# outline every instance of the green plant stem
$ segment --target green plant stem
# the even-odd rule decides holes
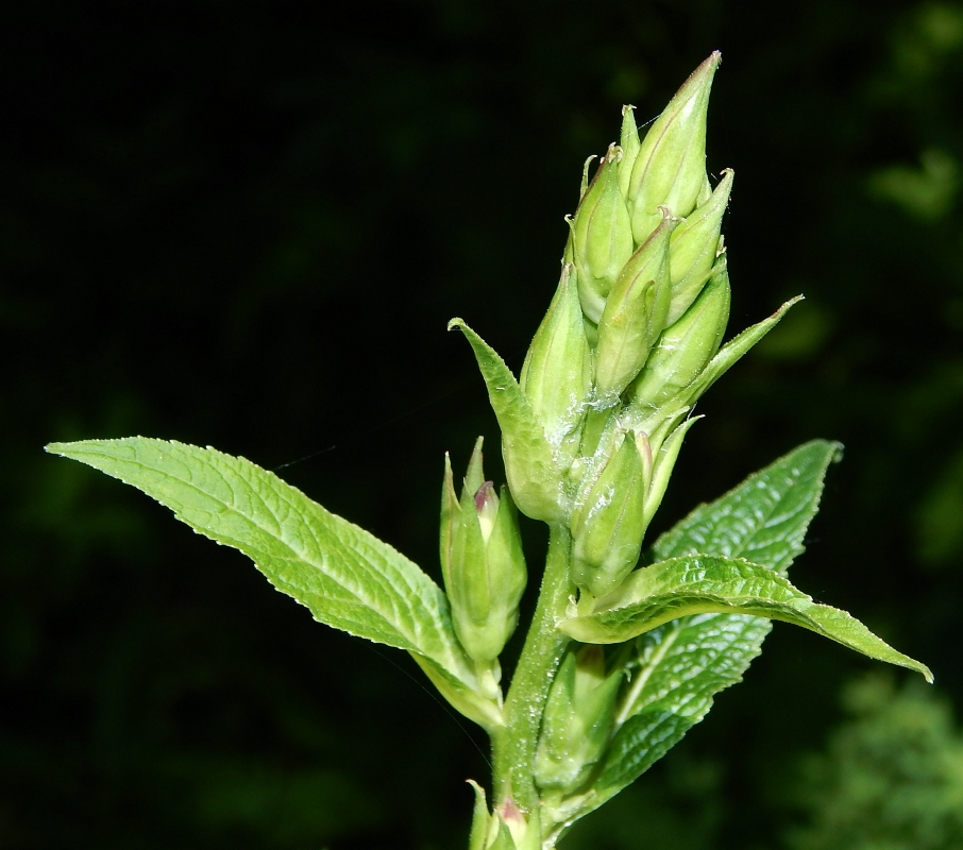
[[[559,630],[557,625],[576,589],[570,578],[570,565],[572,541],[568,528],[560,525],[551,525],[546,565],[536,609],[504,706],[505,726],[493,737],[493,775],[495,804],[499,805],[510,797],[522,811],[532,811],[538,803],[538,795],[533,780],[534,762],[542,717],[550,688],[563,654],[571,639]]]

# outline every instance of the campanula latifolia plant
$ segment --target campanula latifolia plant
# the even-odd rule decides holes
[[[734,177],[725,171],[714,187],[706,172],[705,139],[708,98],[720,57],[716,52],[697,69],[642,136],[629,106],[623,110],[620,138],[582,178],[580,202],[571,218],[557,288],[517,378],[493,349],[460,318],[451,321],[471,345],[499,424],[507,484],[499,487],[485,477],[480,438],[462,475],[446,457],[442,487],[440,553],[443,588],[399,552],[246,459],[176,442],[142,438],[50,444],[48,451],[82,461],[146,492],[203,535],[246,553],[277,588],[299,600],[321,623],[409,652],[449,704],[485,729],[493,744],[491,785],[476,784],[469,850],[550,850],[574,822],[596,809],[639,776],[705,716],[717,692],[740,680],[775,619],[802,626],[867,655],[932,676],[926,667],[891,648],[847,613],[815,602],[786,579],[818,504],[826,468],[841,452],[837,443],[816,440],[794,450],[711,504],[703,505],[653,542],[645,535],[665,492],[700,396],[778,323],[797,298],[724,344],[731,290],[721,226]],[[549,546],[543,571],[525,563],[517,512],[548,524]],[[519,623],[528,631],[509,682],[498,659]],[[535,612],[518,610],[527,581],[541,582]]]

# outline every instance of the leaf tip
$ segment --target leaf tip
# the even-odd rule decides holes
[[[463,330],[466,326],[464,320],[459,317],[455,317],[450,320],[447,324],[447,330],[450,331],[457,329]]]

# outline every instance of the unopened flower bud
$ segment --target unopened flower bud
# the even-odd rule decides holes
[[[567,653],[560,666],[550,691],[544,715],[536,756],[534,777],[540,788],[564,794],[576,791],[587,779],[594,765],[604,754],[614,723],[615,704],[622,679],[622,669],[606,675],[604,654],[601,645],[587,645]]]
[[[699,294],[717,262],[721,247],[720,237],[722,218],[727,206],[732,184],[733,171],[726,170],[719,184],[706,202],[697,207],[675,231],[670,242],[669,260],[672,295],[666,323],[671,325],[682,316]]]
[[[619,187],[618,174],[618,161],[622,153],[617,146],[611,145],[570,222],[575,264],[578,272],[578,288],[584,311],[590,320],[597,323],[608,295],[620,271],[633,253],[634,245],[628,209]]]
[[[478,439],[460,498],[456,495],[450,462],[447,456],[442,500],[440,549],[443,577],[450,603],[455,631],[466,653],[475,661],[490,662],[497,658],[517,624],[518,607],[527,579],[527,575],[514,506],[505,487],[498,497],[490,480],[475,486],[482,477],[481,448],[483,442]]]
[[[659,227],[628,261],[610,294],[599,322],[596,355],[596,402],[601,406],[614,404],[620,394],[639,373],[647,360],[650,350],[664,329],[671,294],[668,259],[670,237],[678,222],[666,213]]]
[[[730,292],[728,273],[723,265],[713,277],[684,315],[662,333],[639,376],[629,389],[629,396],[634,407],[642,411],[656,409],[691,383],[700,373],[718,349],[725,331],[729,316]]]
[[[584,416],[584,408],[591,390],[592,374],[591,355],[578,295],[574,267],[567,263],[563,268],[558,288],[549,308],[536,333],[525,359],[520,376],[520,386],[542,424],[546,437],[561,458],[569,460],[577,448],[579,426]]]
[[[647,490],[642,459],[632,435],[623,435],[619,446],[607,461],[596,479],[586,483],[586,493],[579,499],[571,521],[573,540],[572,581],[581,589],[597,597],[606,594],[618,585],[635,566],[638,560],[645,528],[644,508]]]
[[[705,185],[705,148],[707,108],[712,80],[722,56],[715,51],[686,81],[648,131],[633,165],[626,193],[636,243],[642,243],[659,224],[661,218],[659,206],[668,206],[676,216],[686,217],[692,212]]]

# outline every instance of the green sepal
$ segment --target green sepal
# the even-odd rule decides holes
[[[589,176],[591,164],[598,157],[593,154],[586,158],[583,164],[583,169],[580,183],[579,202],[581,202],[587,192],[590,182]]]
[[[517,846],[507,824],[502,819],[497,821],[498,826],[495,839],[489,846],[489,850],[518,850]]]
[[[479,490],[486,480],[483,467],[483,447],[484,439],[480,435],[477,439],[472,451],[464,480],[463,491],[467,491],[473,494]]]
[[[686,313],[663,332],[640,374],[630,387],[628,394],[632,406],[641,411],[657,410],[695,381],[719,348],[728,322],[730,302],[730,284],[727,270],[724,265],[712,278]]]
[[[676,229],[670,242],[669,261],[671,285],[671,299],[666,322],[670,327],[686,312],[697,297],[717,264],[720,251],[720,238],[722,219],[728,204],[734,174],[732,170],[725,170],[722,179],[707,201],[695,209]]]
[[[663,332],[651,353],[642,372],[629,388],[630,404],[638,410],[657,410],[695,381],[718,350],[728,322],[730,302],[730,284],[727,270],[724,265],[712,278],[686,313]]]
[[[647,490],[642,460],[633,435],[629,433],[622,436],[621,443],[583,495],[579,497],[571,522],[573,545],[571,578],[578,587],[596,597],[604,595],[619,585],[637,564],[645,528],[644,508]]]
[[[644,526],[648,527],[660,505],[667,487],[685,436],[689,429],[702,417],[692,417],[685,420],[675,428],[671,432],[660,445],[652,461],[652,473],[648,485],[643,506]]]
[[[579,429],[585,414],[585,406],[592,387],[592,359],[579,300],[576,281],[577,274],[572,264],[564,264],[557,290],[528,350],[520,375],[519,384],[544,429],[546,437],[557,453],[570,463],[578,448]]]
[[[466,781],[471,785],[474,792],[474,800],[473,813],[468,850],[487,850],[487,846],[491,822],[491,815],[488,809],[485,791],[478,783],[470,779]]]
[[[817,603],[767,567],[744,560],[695,555],[658,562],[639,570],[631,576],[612,594],[597,601],[594,612],[563,620],[558,627],[577,640],[588,643],[623,643],[675,619],[695,614],[712,613],[748,614],[799,625],[870,657],[920,672],[930,682],[933,675],[926,666],[893,649],[846,612]]]
[[[690,76],[649,129],[636,156],[626,192],[627,201],[631,212],[634,237],[637,244],[643,243],[660,223],[660,206],[668,206],[676,216],[687,217],[693,210],[705,185],[705,149],[707,109],[712,80],[722,56],[715,51]]]
[[[460,713],[480,726],[490,734],[495,734],[504,724],[499,693],[491,693],[485,682],[478,680],[476,687],[470,687],[430,658],[411,652],[412,657],[446,701]]]
[[[517,381],[500,356],[459,317],[449,321],[448,329],[459,328],[465,335],[471,345],[489,394],[489,398],[502,432],[502,449],[507,479],[516,505],[528,517],[549,522],[558,522],[564,519],[569,508],[563,484],[563,470],[559,468],[541,422]]]
[[[619,145],[622,155],[618,164],[619,186],[624,197],[628,196],[633,168],[641,147],[641,143],[634,115],[635,106],[625,105],[622,109],[622,120]]]
[[[641,420],[640,426],[644,431],[654,427],[668,415],[675,415],[683,408],[690,408],[706,391],[767,334],[781,320],[791,307],[803,300],[803,296],[799,295],[783,304],[775,313],[764,320],[748,328],[731,340],[716,353],[692,382],[685,388],[666,400],[663,405]]]
[[[628,209],[619,187],[618,176],[618,161],[621,157],[621,150],[612,144],[603,160],[570,222],[575,263],[578,273],[578,289],[584,314],[593,322],[598,323],[607,297],[625,264],[633,254],[635,248]]]
[[[760,322],[748,328],[728,342],[709,362],[696,380],[686,392],[689,404],[693,403],[744,355],[767,335],[794,305],[805,299],[800,294],[786,302],[772,315]]]
[[[627,263],[608,297],[598,325],[598,340],[595,354],[596,402],[600,408],[616,404],[620,394],[640,373],[653,346],[664,329],[671,294],[668,264],[669,240],[678,222],[664,210],[664,216],[660,225]]]

